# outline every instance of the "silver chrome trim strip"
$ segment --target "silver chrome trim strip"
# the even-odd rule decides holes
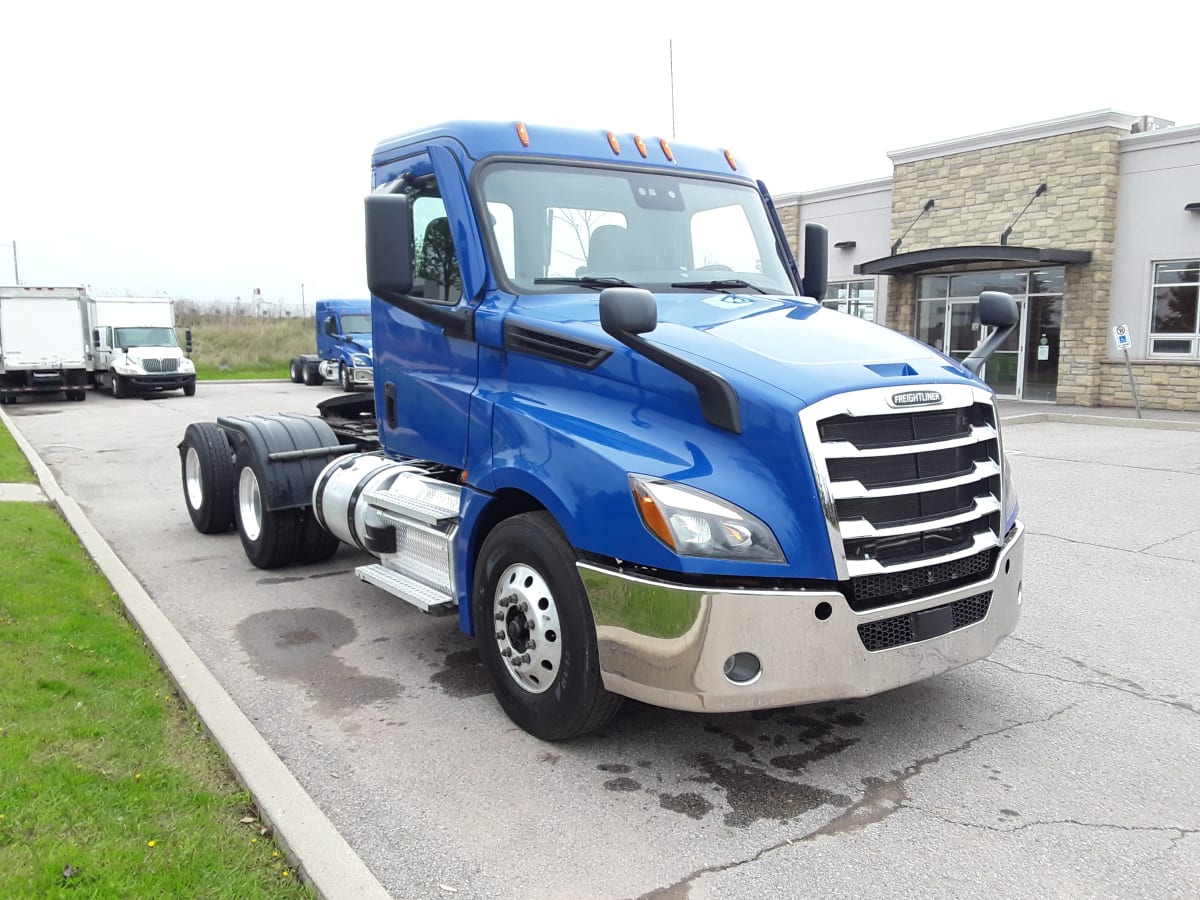
[[[856,577],[894,573],[930,566],[965,558],[1000,544],[999,537],[990,529],[987,533],[977,533],[971,546],[965,549],[931,558],[921,559],[901,564],[886,566],[875,560],[849,560],[847,564],[849,577]]]
[[[976,497],[973,509],[960,514],[938,519],[926,519],[910,524],[881,528],[877,528],[865,519],[853,519],[841,523],[841,531],[844,540],[889,537],[920,533],[924,531],[939,529],[985,517],[1001,510],[1000,502],[996,497]]]
[[[879,448],[859,449],[848,441],[828,442],[822,443],[825,459],[877,457],[932,452],[980,443],[996,439],[997,431],[991,426],[972,426],[970,435],[938,442],[906,444]],[[919,411],[924,408],[913,408]]]
[[[972,471],[966,474],[936,481],[916,481],[896,486],[881,488],[868,488],[856,480],[845,480],[831,481],[831,491],[836,500],[849,499],[881,498],[895,496],[908,496],[952,488],[997,476],[1001,473],[999,463],[989,460],[975,462]]]

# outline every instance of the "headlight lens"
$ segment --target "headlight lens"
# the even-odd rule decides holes
[[[128,359],[123,359],[113,363],[113,369],[121,374],[140,374],[142,371],[140,364]]]
[[[738,507],[711,494],[666,480],[631,474],[629,480],[635,504],[647,528],[676,553],[687,556],[778,562],[786,562],[785,557],[772,532],[762,521]]]
[[[371,357],[361,354],[354,354],[352,357],[352,362],[355,367],[367,368],[371,367]]]
[[[179,364],[180,371],[191,371],[195,368],[193,362],[187,358],[181,358]]]

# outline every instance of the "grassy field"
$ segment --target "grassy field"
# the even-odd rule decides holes
[[[0,503],[0,631],[5,637],[0,658],[0,897],[311,897],[254,816],[249,795],[236,785],[219,752],[178,698],[150,651],[122,614],[119,601],[53,508],[35,504]]]
[[[287,378],[290,359],[294,356],[315,353],[315,326],[312,317],[270,318],[224,315],[201,315],[179,320],[182,341],[182,328],[192,328],[193,350],[191,355],[200,379],[245,378]]]
[[[36,480],[28,463],[13,438],[4,427],[0,424],[0,483],[23,482],[32,482]]]

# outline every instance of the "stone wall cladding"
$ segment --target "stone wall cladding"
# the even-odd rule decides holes
[[[1154,409],[1200,411],[1200,364],[1185,364],[1165,362],[1135,362],[1130,363],[1138,390],[1139,401],[1143,409]],[[1101,406],[1134,407],[1134,403],[1125,362],[1106,362],[1100,364],[1099,402]]]
[[[800,210],[799,203],[777,206],[777,211],[786,237],[791,247],[794,257],[799,261],[801,244],[800,237]]]
[[[892,241],[899,237],[931,198],[936,204],[907,234],[898,252],[964,245],[995,245],[1043,181],[1049,191],[1034,201],[1009,236],[1009,245],[1091,250],[1091,264],[1067,266],[1059,354],[1058,403],[1092,407],[1101,401],[1101,367],[1107,356],[1108,326],[1115,238],[1119,163],[1118,138],[1126,132],[1110,126],[896,165],[893,180]],[[892,280],[888,325],[907,334],[913,334],[915,277],[897,277]]]

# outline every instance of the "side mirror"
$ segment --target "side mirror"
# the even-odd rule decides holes
[[[1004,292],[986,291],[979,295],[979,318],[982,325],[995,328],[991,335],[978,346],[963,362],[963,366],[977,376],[988,359],[1007,339],[1015,329],[1020,318],[1019,309],[1016,302],[1012,296]]]
[[[193,351],[193,341],[192,330],[189,328],[185,328],[185,352],[189,354]]]
[[[98,328],[93,329],[93,346],[95,349],[99,349],[101,345],[100,336],[100,332]]]
[[[413,277],[413,235],[412,216],[408,197],[403,194],[371,194],[365,200],[367,281],[370,292],[387,301],[411,294]]]
[[[995,291],[985,291],[979,295],[979,316],[981,324],[988,327],[1003,327],[1016,324],[1020,317],[1019,309],[1016,302],[1012,296],[1006,293]]]
[[[811,222],[804,225],[804,268],[802,280],[803,294],[819,301],[823,299],[827,290],[829,249],[828,232],[825,226]]]
[[[602,291],[599,298],[600,323],[605,332],[619,338],[619,333],[641,334],[653,331],[657,326],[657,305],[655,297],[650,291],[639,288],[613,287]]]

